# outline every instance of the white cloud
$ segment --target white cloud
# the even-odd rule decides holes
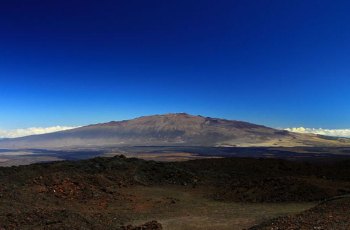
[[[50,127],[35,127],[20,129],[16,129],[8,130],[0,129],[0,138],[11,138],[27,136],[32,135],[42,134],[55,132],[60,131],[67,130],[75,128],[79,128],[78,127],[68,126],[54,126]]]
[[[298,127],[294,128],[286,128],[285,130],[292,132],[303,133],[310,133],[324,135],[329,136],[346,137],[350,137],[350,129],[331,129],[315,128],[311,128]]]

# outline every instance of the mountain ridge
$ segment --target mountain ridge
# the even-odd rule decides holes
[[[169,113],[148,116],[144,116],[128,120],[114,121],[89,125],[73,129],[50,133],[10,139],[0,140],[0,148],[51,148],[74,147],[99,147],[110,146],[157,145],[161,146],[174,145],[213,146],[280,146],[288,147],[301,146],[342,146],[349,143],[348,139],[340,141],[340,139],[323,137],[318,135],[293,133],[288,131],[275,129],[265,126],[242,121],[191,115],[186,113]]]

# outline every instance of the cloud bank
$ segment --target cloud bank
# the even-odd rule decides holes
[[[328,136],[345,137],[350,137],[350,129],[331,129],[313,128],[296,127],[294,128],[286,128],[285,130],[292,132],[303,133],[310,133],[324,135]]]
[[[10,130],[0,129],[0,138],[13,138],[26,136],[33,135],[49,133],[77,128],[80,126],[53,126],[51,127],[35,127],[20,129],[14,129]],[[314,128],[295,127],[291,128],[287,128],[283,129],[291,132],[304,133],[310,133],[329,136],[345,137],[349,137],[350,139],[350,129],[332,129]]]
[[[16,129],[8,130],[0,129],[0,138],[11,138],[27,136],[32,135],[42,134],[49,133],[66,130],[77,128],[79,127],[69,126],[53,126],[51,127],[34,127],[22,129]]]

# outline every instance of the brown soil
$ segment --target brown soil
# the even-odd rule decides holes
[[[161,224],[156,221],[151,221],[139,226],[134,226],[130,225],[124,226],[121,227],[122,230],[161,230],[163,229]]]
[[[200,222],[204,226],[210,226],[214,229],[238,229],[233,226],[249,227],[270,218],[302,211],[310,207],[310,201],[316,202],[335,196],[348,194],[350,190],[350,161],[317,164],[269,159],[209,159],[180,162],[157,162],[117,156],[112,158],[96,158],[89,160],[74,162],[61,162],[4,168],[0,168],[0,229],[119,229],[128,225],[139,226],[155,219],[168,229],[202,229]],[[348,218],[325,218],[331,210],[348,211],[343,203],[334,202],[319,206],[313,212],[318,214],[308,216],[313,221],[319,217],[331,222],[338,221],[342,224],[347,224]],[[295,217],[291,216],[290,222],[295,222]]]
[[[255,227],[249,228],[252,230],[292,230],[296,229],[305,230],[313,229],[318,230],[332,229],[337,230],[346,230],[350,229],[350,198],[344,199],[339,199],[323,203],[311,209],[296,215],[287,216],[274,219]]]

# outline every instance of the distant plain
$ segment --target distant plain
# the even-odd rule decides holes
[[[87,159],[99,156],[111,157],[117,155],[122,154],[128,157],[135,157],[146,160],[165,161],[180,161],[210,158],[235,157],[270,158],[284,159],[294,161],[298,160],[307,161],[314,161],[350,159],[350,147],[261,147],[223,147],[167,146],[124,146],[125,147],[91,148],[73,148],[51,149],[24,149],[16,150],[0,149],[0,166],[26,165],[28,164],[67,160],[78,160]]]

